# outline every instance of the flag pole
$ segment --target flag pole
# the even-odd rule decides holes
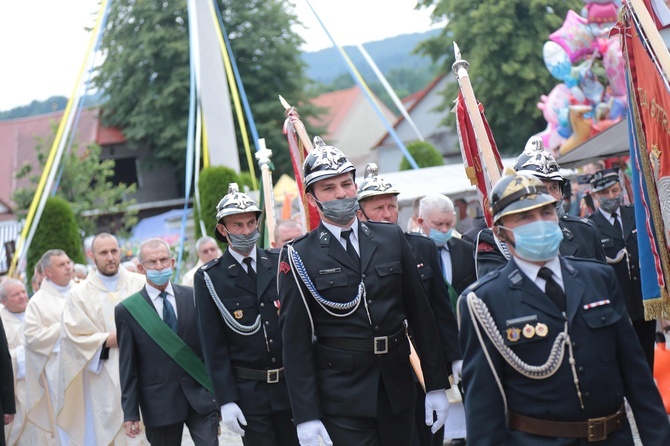
[[[276,224],[274,200],[271,167],[271,163],[270,159],[272,155],[272,151],[266,147],[264,138],[258,138],[258,144],[259,150],[254,154],[257,160],[261,171],[264,200],[265,205],[264,207],[266,226],[270,243],[274,242],[274,232]]]

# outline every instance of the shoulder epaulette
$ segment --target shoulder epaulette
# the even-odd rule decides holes
[[[496,269],[491,271],[471,284],[463,293],[464,294],[470,291],[474,291],[475,290],[482,285],[498,277],[501,271]]]
[[[406,235],[414,237],[419,237],[425,239],[429,238],[425,235],[425,234],[417,232],[405,232]]]
[[[216,264],[220,261],[221,257],[218,257],[208,262],[200,267],[200,270],[205,271],[210,268]]]
[[[286,243],[287,244],[293,245],[296,242],[303,239],[309,235],[309,232],[306,233],[300,236],[295,238],[296,239],[291,240]]]

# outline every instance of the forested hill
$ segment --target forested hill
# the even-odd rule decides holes
[[[415,33],[402,35],[364,44],[365,49],[380,69],[386,75],[393,70],[414,68],[420,70],[429,69],[431,62],[429,57],[412,54],[418,43],[439,33],[441,30],[433,30],[423,33]],[[347,68],[336,48],[329,48],[320,51],[304,53],[303,59],[307,65],[307,76],[318,83],[331,84],[341,75],[348,74]],[[374,78],[374,74],[358,49],[354,46],[345,46],[344,50],[365,79]]]

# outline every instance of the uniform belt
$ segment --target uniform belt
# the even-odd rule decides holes
[[[237,367],[233,367],[234,372],[235,376],[242,379],[264,381],[270,384],[277,383],[284,378],[284,368],[265,370],[257,370]]]
[[[605,417],[593,418],[580,422],[567,422],[546,420],[529,417],[513,412],[509,412],[509,420],[510,428],[519,431],[540,436],[574,438],[580,438],[587,439],[589,442],[604,441],[610,433],[619,429],[625,425],[627,418],[623,405],[616,413]]]
[[[316,341],[323,345],[352,351],[363,352],[371,352],[375,354],[385,354],[389,351],[397,346],[406,339],[406,332],[404,327],[392,335],[364,339],[358,338],[336,337],[325,337],[319,336]]]

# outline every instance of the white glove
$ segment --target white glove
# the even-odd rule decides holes
[[[324,425],[320,420],[316,419],[301,423],[297,425],[297,435],[299,440],[300,446],[319,446],[319,441],[318,437],[321,437],[325,446],[333,446],[333,443],[328,434]]]
[[[245,426],[248,424],[241,410],[237,404],[233,402],[230,403],[227,403],[221,406],[221,412],[222,420],[225,426],[231,431],[244,437],[245,432],[240,425]]]
[[[427,426],[432,426],[431,431],[434,435],[445,423],[449,408],[449,403],[445,389],[441,389],[428,392],[426,395],[425,404],[425,421]],[[433,412],[437,416],[437,420],[433,423]]]
[[[456,385],[461,381],[462,373],[462,365],[463,361],[461,360],[457,360],[452,362],[452,374],[453,384]]]

